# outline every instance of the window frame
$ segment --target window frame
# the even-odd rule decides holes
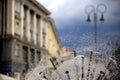
[[[21,5],[20,7],[21,3],[20,0],[15,0],[15,12],[20,14],[21,10]]]
[[[20,44],[16,43],[15,45],[15,49],[14,56],[16,57],[20,57]]]

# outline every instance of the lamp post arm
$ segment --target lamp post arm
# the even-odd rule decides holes
[[[104,4],[99,4],[98,6],[97,4],[96,11],[97,12],[98,12],[102,14],[106,12],[107,10],[107,6]]]
[[[92,5],[88,5],[85,9],[85,13],[89,15],[93,13],[95,13],[95,7]]]

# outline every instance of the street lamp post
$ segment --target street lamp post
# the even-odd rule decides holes
[[[106,12],[107,8],[105,4],[100,4],[95,7],[92,5],[88,5],[85,9],[85,11],[88,16],[87,20],[85,21],[90,22],[91,22],[90,15],[93,14],[94,22],[94,36],[95,46],[94,51],[96,55],[97,50],[98,52],[97,48],[98,50],[97,45],[97,25],[98,17],[98,13],[102,14],[101,15],[100,21],[103,23],[104,21],[104,13]],[[92,59],[93,52],[91,52],[91,54],[90,58],[91,56],[88,69],[87,80],[89,80],[90,72],[90,67]],[[95,70],[95,69],[94,68],[94,70]]]
[[[97,25],[98,17],[98,13],[102,14],[101,15],[100,21],[103,22],[104,22],[104,13],[106,12],[107,8],[105,4],[100,4],[95,7],[92,5],[88,5],[85,9],[86,14],[88,15],[87,22],[91,22],[90,15],[93,14],[94,18],[93,16],[94,20],[94,34],[95,38],[94,36],[95,43],[95,47],[94,51],[97,51]]]

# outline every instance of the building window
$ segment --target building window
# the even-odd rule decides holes
[[[26,26],[25,28],[24,26],[23,31],[24,36],[26,36]]]
[[[43,30],[43,34],[46,34],[46,31],[44,27]]]
[[[21,29],[20,28],[20,24],[18,20],[16,18],[15,23],[15,34],[16,38],[20,38],[20,33]]]
[[[44,18],[43,23],[43,30],[42,28],[43,34],[43,47],[46,47],[46,20]]]
[[[27,8],[24,4],[24,17],[23,15],[24,26],[26,26],[27,18]]]
[[[23,47],[23,58],[25,62],[28,62],[28,48],[24,46]]]
[[[43,20],[43,34],[46,34],[46,20]]]
[[[20,13],[20,0],[15,0],[15,12],[16,12]]]
[[[31,59],[29,60],[33,63],[34,63],[35,57],[35,53],[34,49],[32,49],[30,50],[31,54]]]
[[[16,29],[20,28],[19,27],[19,23],[17,21],[16,23]]]
[[[38,33],[37,32],[36,37],[37,45],[40,46],[40,38]]]
[[[36,27],[37,25],[37,29],[36,40],[39,47],[40,45],[40,17],[41,16],[37,15],[37,23]]]
[[[34,41],[33,38],[34,40],[33,35],[33,22],[34,22],[33,18],[34,20],[33,15],[34,13],[31,9],[30,14],[30,33],[31,39],[31,43],[34,43]]]
[[[43,28],[43,47],[46,47],[46,44],[45,46],[46,42],[46,23],[44,19]]]
[[[17,44],[15,46],[15,57],[19,57],[20,50],[20,46],[21,45]]]
[[[32,43],[34,43],[33,36],[33,32],[34,31],[30,30],[31,42]]]
[[[20,29],[20,25],[18,21],[16,21],[15,24],[15,31],[18,33]]]
[[[37,54],[37,61],[39,62],[41,59],[41,52],[38,51]]]
[[[37,30],[39,33],[40,29],[39,31],[40,27],[40,16],[37,15]]]
[[[33,30],[33,20],[34,22],[33,17],[34,12],[32,11],[30,11],[30,30]]]
[[[27,40],[27,36],[26,32],[27,28],[26,30],[27,24],[27,7],[28,6],[24,5],[24,10],[23,23],[23,36],[24,40],[28,41]]]
[[[45,40],[45,35],[43,35],[43,47],[45,47],[45,42],[46,38]]]

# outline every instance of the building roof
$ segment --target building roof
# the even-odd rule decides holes
[[[48,10],[41,4],[37,1],[35,0],[30,0],[33,4],[34,2],[35,7],[36,6],[41,10],[47,15],[50,15],[52,13]]]

